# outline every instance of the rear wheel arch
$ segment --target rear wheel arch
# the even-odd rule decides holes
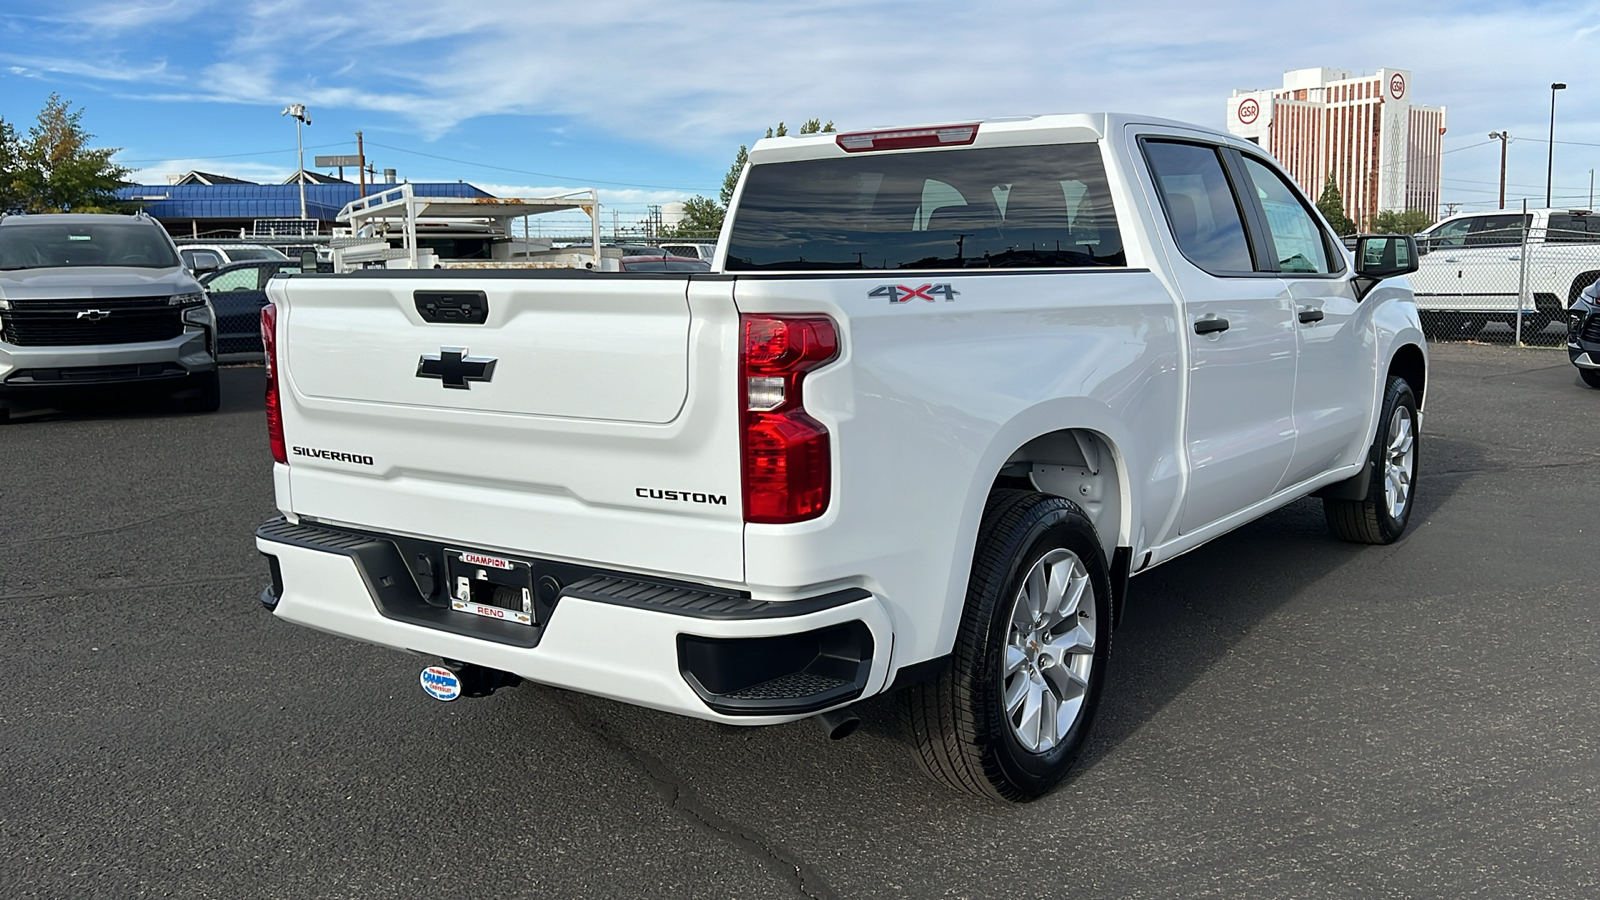
[[[1132,511],[1126,461],[1115,442],[1101,431],[1088,428],[1062,428],[1035,436],[1011,452],[992,481],[990,490],[1005,489],[1029,490],[1070,499],[1082,509],[1095,527],[1107,560],[1111,559],[1117,547],[1128,545]]]

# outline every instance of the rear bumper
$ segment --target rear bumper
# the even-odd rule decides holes
[[[793,601],[761,601],[723,591],[639,579],[618,573],[574,572],[532,626],[499,622],[455,611],[423,596],[418,581],[399,556],[427,550],[428,543],[273,521],[257,532],[257,549],[272,558],[273,582],[261,598],[279,619],[381,646],[502,670],[528,680],[703,719],[750,725],[788,722],[879,692],[885,685],[892,641],[889,619],[878,599],[865,590],[851,589]]]

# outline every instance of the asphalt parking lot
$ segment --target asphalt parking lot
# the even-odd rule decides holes
[[[1005,807],[952,796],[919,776],[899,736],[894,701],[871,701],[858,735],[834,744],[809,724],[754,730],[727,728],[529,685],[485,700],[438,704],[416,687],[420,659],[277,623],[255,601],[266,575],[250,535],[273,511],[258,367],[225,370],[223,411],[213,416],[110,410],[29,416],[0,430],[0,589],[6,681],[0,710],[0,896],[17,897],[1065,897],[1597,897],[1600,884],[1600,622],[1594,590],[1600,496],[1600,392],[1583,388],[1563,353],[1439,344],[1427,400],[1418,508],[1403,542],[1379,549],[1340,544],[1326,534],[1318,502],[1305,500],[1135,580],[1097,733],[1074,781],[1034,805]]]

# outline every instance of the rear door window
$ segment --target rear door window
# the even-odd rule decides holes
[[[1524,232],[1531,219],[1531,215],[1493,215],[1474,218],[1466,238],[1466,247],[1494,247],[1519,245],[1522,241]]]
[[[729,271],[984,268],[1010,269],[1125,266],[1126,259],[1097,143],[882,154],[756,165],[749,172],[731,232],[726,267]]]
[[[1183,255],[1200,268],[1214,274],[1249,274],[1255,269],[1240,211],[1215,146],[1151,140],[1144,143],[1144,150],[1173,235]]]

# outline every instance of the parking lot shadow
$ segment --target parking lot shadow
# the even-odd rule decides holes
[[[1320,499],[1304,498],[1132,580],[1127,612],[1116,634],[1110,674],[1096,731],[1076,771],[1081,774],[1133,734],[1231,652],[1234,645],[1266,619],[1327,579],[1345,579],[1349,568],[1360,567],[1398,552],[1435,511],[1446,505],[1464,482],[1460,477],[1428,477],[1433,473],[1481,469],[1486,463],[1478,445],[1431,436],[1424,441],[1415,501],[1406,535],[1388,547],[1339,542],[1327,529]]]
[[[119,388],[107,388],[98,390],[84,389],[53,402],[59,405],[17,408],[10,411],[8,426],[19,427],[55,422],[144,418],[207,416],[213,413],[186,410],[181,399],[168,394]],[[243,412],[263,409],[264,371],[260,365],[233,365],[220,368],[222,400],[218,413]]]

